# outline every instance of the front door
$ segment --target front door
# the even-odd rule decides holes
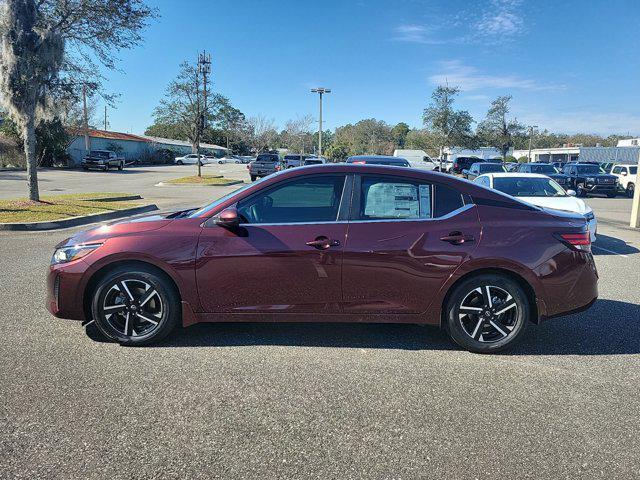
[[[240,201],[237,206],[242,223],[239,229],[231,230],[216,226],[204,228],[199,241],[196,271],[198,292],[204,312],[247,313],[338,313],[342,297],[341,283],[342,252],[346,238],[347,223],[338,220],[347,176],[340,174],[317,174],[284,181],[264,189]]]
[[[480,227],[475,206],[465,205],[461,193],[450,187],[418,181],[405,177],[394,177],[383,175],[365,175],[356,178],[350,224],[343,257],[343,287],[345,313],[382,314],[386,313],[413,314],[425,312],[444,283],[455,270],[475,249],[480,237]]]

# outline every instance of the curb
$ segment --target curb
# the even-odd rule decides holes
[[[0,231],[36,231],[60,229],[100,222],[135,215],[152,211],[159,210],[156,204],[150,204],[132,208],[83,216],[74,217],[51,221],[40,222],[10,223],[0,224]]]
[[[84,198],[81,200],[86,201],[111,202],[129,201],[134,200],[140,200],[143,198],[139,195],[124,195],[120,196],[108,197],[103,197],[95,199],[89,198]]]
[[[235,185],[240,184],[246,183],[242,180],[238,180],[236,181],[231,181],[223,185],[224,184],[205,185],[207,184],[188,184],[190,183],[182,184],[175,184],[163,182],[158,183],[153,186],[160,187],[186,187],[184,186],[191,187],[223,187]]]

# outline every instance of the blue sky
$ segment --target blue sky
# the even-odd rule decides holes
[[[477,1],[445,0],[353,0],[313,2],[303,0],[257,1],[179,1],[166,0],[148,2],[157,7],[161,16],[146,29],[144,45],[119,54],[118,72],[106,72],[109,90],[121,94],[115,110],[109,110],[111,129],[141,134],[152,121],[151,113],[183,60],[195,60],[199,51],[205,49],[213,55],[214,90],[225,95],[248,116],[263,115],[282,126],[287,119],[317,112],[317,97],[308,92],[312,86],[332,87],[333,93],[326,96],[324,118],[328,128],[372,117],[394,124],[403,120],[415,128],[421,126],[421,115],[435,86],[445,81],[462,89],[457,106],[469,110],[477,121],[483,117],[492,98],[505,94],[513,94],[512,111],[520,121],[561,132],[629,133],[640,135],[640,0],[578,0],[556,1],[497,0]]]

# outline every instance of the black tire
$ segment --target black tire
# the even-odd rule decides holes
[[[629,183],[627,186],[626,190],[626,194],[628,198],[633,198],[634,196],[634,192],[635,186],[633,183]]]
[[[86,166],[82,166],[82,168],[84,171],[88,171],[90,169]]]
[[[181,160],[179,160],[175,162],[177,163],[175,164],[179,165],[183,165],[183,161]]]
[[[120,164],[118,166],[118,170],[120,171],[124,170],[124,162],[120,162]]]
[[[251,182],[256,181],[257,177],[256,175],[250,175],[251,181],[253,181]]]
[[[609,198],[615,198],[617,195],[617,193],[615,192],[609,192],[605,195]]]
[[[527,295],[519,284],[507,276],[496,274],[480,274],[469,278],[456,286],[449,296],[445,306],[445,326],[452,339],[459,345],[469,351],[477,353],[494,353],[510,347],[522,336],[530,319],[530,308]],[[486,289],[491,293],[492,302],[487,303]],[[498,314],[504,308],[508,308],[504,313]]]
[[[576,188],[576,193],[577,197],[586,197],[587,195],[586,191],[583,187],[582,185],[577,185]]]
[[[97,327],[102,334],[124,345],[141,346],[156,343],[168,335],[181,322],[181,313],[179,296],[171,282],[153,269],[137,265],[129,266],[125,265],[115,269],[100,279],[93,293],[91,305],[93,318]]]

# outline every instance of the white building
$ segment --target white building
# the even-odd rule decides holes
[[[617,146],[620,147],[629,147],[640,146],[640,138],[634,138],[630,139],[626,139],[618,140]]]
[[[622,146],[618,145],[617,147],[603,147],[599,146],[593,147],[573,146],[569,147],[549,148],[532,149],[530,161],[551,163],[555,162],[582,161],[597,162],[602,163],[609,162],[631,164],[637,163],[640,152],[640,146]],[[529,156],[529,149],[514,150],[513,155],[517,158]]]
[[[501,151],[492,147],[481,147],[477,149],[468,149],[461,147],[445,147],[443,150],[443,158],[450,161],[454,161],[458,157],[477,157],[485,160],[496,159],[501,159],[502,155]],[[512,150],[510,148],[506,155],[511,155]]]
[[[551,163],[556,162],[561,162],[576,161],[578,158],[582,147],[578,146],[573,146],[569,147],[548,148],[538,149],[532,149],[530,161]],[[516,159],[523,157],[529,157],[529,149],[523,150],[514,150],[513,155]]]

